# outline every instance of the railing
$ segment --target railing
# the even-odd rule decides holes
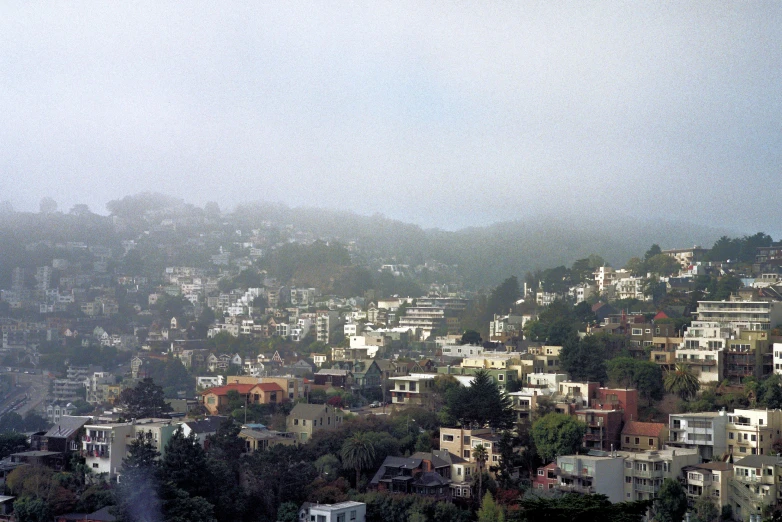
[[[558,489],[564,492],[568,492],[586,494],[594,494],[595,492],[594,487],[590,486],[562,485],[559,485]]]
[[[663,470],[650,470],[642,471],[644,470],[633,469],[633,476],[637,477],[646,478],[663,478]]]
[[[643,492],[648,493],[657,493],[659,489],[660,485],[652,485],[634,484],[633,486],[635,491]]]

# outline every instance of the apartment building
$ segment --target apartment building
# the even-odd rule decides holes
[[[147,438],[162,456],[165,452],[165,445],[179,426],[169,419],[142,419],[126,423],[96,424],[88,424],[84,426],[84,434],[81,440],[82,454],[85,458],[85,464],[96,475],[103,475],[108,479],[112,479],[121,473],[122,463],[127,454],[128,447],[134,439],[143,437]]]
[[[728,417],[725,411],[717,412],[670,414],[668,423],[669,439],[666,443],[670,446],[692,449],[697,449],[703,460],[717,460],[727,453],[728,449],[727,442],[727,429]]]
[[[734,519],[745,520],[751,515],[761,515],[767,506],[774,505],[780,500],[780,488],[779,483],[782,476],[782,468],[778,456],[750,455],[734,462],[733,467],[733,477],[728,479],[729,489],[729,501],[733,511]]]
[[[701,460],[697,450],[671,448],[670,449],[641,452],[616,452],[624,458],[624,495],[623,500],[627,501],[636,500],[647,500],[656,498],[664,480],[668,478],[678,480],[681,476],[681,470],[686,466],[699,464]]]
[[[782,410],[737,409],[727,414],[728,420],[726,428],[727,436],[728,452],[732,454],[737,458],[747,455],[768,455],[773,448],[773,441],[780,437],[782,428]]]
[[[434,382],[435,374],[412,373],[409,375],[396,377],[392,377],[390,380],[393,385],[391,390],[392,404],[410,404],[421,405],[425,404],[429,397],[434,386]]]
[[[724,506],[729,505],[729,482],[733,475],[733,464],[719,461],[684,467],[682,471],[685,482],[684,486],[687,494],[688,504],[692,507],[700,497],[706,496],[720,512]]]
[[[622,480],[624,459],[619,455],[599,456],[577,455],[558,456],[556,462],[557,466],[554,471],[559,480],[556,489],[566,492],[572,492],[586,494],[605,494],[612,503],[625,501]]]
[[[481,445],[486,449],[487,457],[485,465],[486,471],[491,466],[496,466],[499,462],[499,443],[500,437],[492,432],[489,428],[472,429],[450,428],[440,428],[440,449],[448,451],[450,454],[462,459],[466,462],[474,465],[476,462],[473,456],[473,451],[477,446]]]
[[[725,358],[725,349],[727,341],[733,334],[733,329],[719,322],[703,321],[694,321],[684,334],[683,341],[676,350],[676,363],[688,366],[698,377],[701,383],[721,382],[724,378]]]

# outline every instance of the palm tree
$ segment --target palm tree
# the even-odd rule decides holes
[[[373,464],[375,456],[375,448],[366,433],[361,432],[357,432],[344,441],[341,450],[341,454],[343,466],[348,467],[353,467],[356,471],[356,482],[355,486],[358,491],[361,470],[369,468]]]
[[[479,483],[478,495],[478,499],[482,499],[482,479],[483,467],[487,459],[487,450],[482,444],[478,444],[473,450],[472,455],[476,462],[478,466],[477,467]]]
[[[674,369],[666,373],[664,381],[664,387],[667,392],[677,394],[681,399],[686,400],[692,397],[698,392],[700,385],[698,378],[688,367],[682,364],[676,364]]]

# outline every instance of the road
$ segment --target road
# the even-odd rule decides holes
[[[45,404],[49,391],[49,387],[50,377],[48,373],[40,374],[25,374],[23,370],[19,372],[11,372],[15,378],[16,384],[9,396],[5,401],[0,402],[0,413],[4,413],[8,411],[15,411],[23,416],[29,411],[36,409]],[[9,373],[4,371],[1,373]]]

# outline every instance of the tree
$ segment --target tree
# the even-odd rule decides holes
[[[487,425],[499,429],[506,429],[512,427],[515,417],[510,400],[506,395],[501,392],[487,370],[480,369],[476,371],[468,388],[460,386],[449,391],[447,399],[449,412],[465,426],[483,427]]]
[[[48,522],[53,519],[53,514],[48,504],[44,499],[27,496],[23,496],[14,502],[14,514],[16,522]]]
[[[49,197],[45,197],[41,199],[39,206],[40,213],[45,214],[52,214],[56,212],[58,207],[57,202],[53,198]]]
[[[287,502],[280,505],[277,514],[277,522],[298,522],[298,516],[299,506],[295,503],[291,502]]]
[[[0,461],[13,453],[21,452],[26,450],[30,447],[25,434],[11,431],[8,431],[0,433]]]
[[[477,471],[479,480],[478,489],[478,494],[477,498],[482,498],[483,476],[484,466],[488,456],[488,453],[486,449],[482,444],[479,444],[473,448],[472,457],[476,461],[477,465]]]
[[[149,417],[155,417],[160,415],[169,410],[169,406],[165,401],[165,396],[162,387],[155,384],[152,378],[145,378],[133,388],[129,388],[121,392],[119,396],[119,401],[124,409],[126,417],[139,419]]]
[[[720,516],[720,511],[711,500],[708,495],[702,495],[696,499],[693,507],[696,515],[694,522],[712,522]]]
[[[479,345],[482,343],[482,339],[480,333],[474,330],[468,330],[463,333],[461,340],[461,344]]]
[[[487,492],[483,498],[480,509],[478,511],[478,522],[505,522],[504,512],[501,506],[497,505],[492,497],[491,492]]]
[[[161,508],[158,493],[159,484],[157,474],[158,465],[156,459],[160,455],[153,445],[150,437],[142,437],[133,440],[129,446],[127,455],[123,461],[122,478],[118,485],[117,493],[119,508],[125,519],[141,522],[152,522],[159,519]]]
[[[375,455],[375,450],[366,433],[360,432],[356,432],[350,438],[346,439],[342,446],[341,451],[342,462],[344,467],[356,469],[356,479],[355,486],[358,491],[361,470],[369,468],[373,463]]]
[[[192,496],[201,496],[206,497],[210,494],[207,460],[206,454],[193,433],[186,437],[180,427],[171,437],[166,445],[164,457],[160,460],[160,474],[162,482],[168,482]]]
[[[586,428],[585,424],[567,415],[556,413],[550,413],[532,424],[532,437],[538,452],[544,462],[550,462],[560,455],[574,454],[581,447]]]
[[[534,496],[526,497],[519,502],[519,516],[513,519],[522,522],[537,522],[543,520],[547,522],[607,522],[641,522],[644,518],[652,501],[642,501],[611,503],[606,495],[598,494],[591,495],[565,495],[561,497],[549,498]]]
[[[664,391],[662,372],[658,365],[649,361],[638,360],[628,357],[618,357],[607,361],[607,374],[610,380],[616,385],[624,387],[633,387],[637,388],[641,396],[646,399],[649,404],[654,400],[662,400]]]
[[[681,364],[676,364],[674,369],[668,372],[665,377],[664,384],[665,390],[669,393],[674,393],[684,400],[694,397],[700,388],[700,384],[698,379],[688,366]]]
[[[510,431],[504,431],[501,436],[499,443],[499,458],[498,465],[492,468],[495,472],[499,486],[503,489],[511,489],[516,485],[513,478],[513,473],[519,460],[519,456],[514,450],[514,438]]]
[[[655,519],[659,522],[679,522],[683,519],[688,508],[686,492],[683,487],[678,481],[668,478],[666,478],[660,488],[657,499],[655,501]]]
[[[562,370],[570,375],[571,380],[579,382],[605,382],[606,378],[605,359],[605,346],[593,335],[588,335],[581,339],[572,339],[562,345],[560,353],[560,363]]]
[[[653,244],[645,254],[644,259],[646,261],[647,261],[654,256],[662,254],[662,250],[658,244]]]

